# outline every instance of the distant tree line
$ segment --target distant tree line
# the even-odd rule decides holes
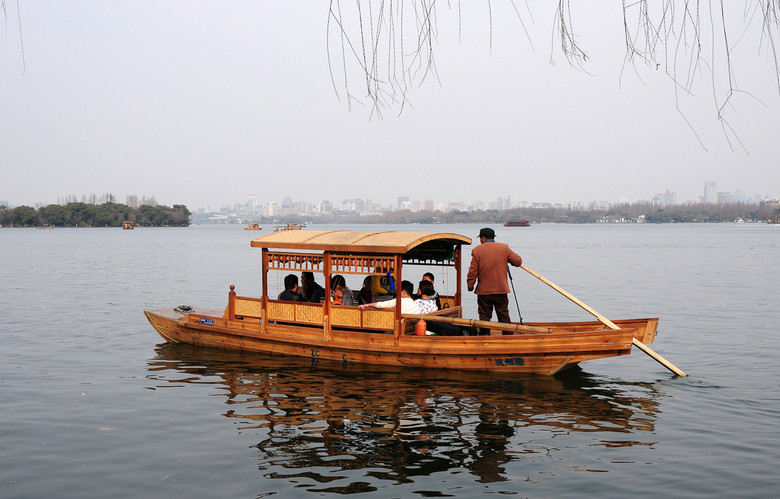
[[[175,205],[171,207],[156,205],[142,204],[136,208],[121,203],[107,202],[100,204],[91,204],[83,202],[69,202],[63,205],[55,204],[37,208],[22,205],[14,208],[0,207],[0,226],[7,227],[32,227],[43,226],[66,227],[121,227],[124,221],[130,221],[139,226],[188,226],[190,222],[190,212],[185,205]]]
[[[686,206],[674,206],[658,209],[645,215],[645,221],[653,223],[732,222],[740,218],[746,222],[775,221],[780,217],[780,209],[764,204],[759,205],[739,203],[712,205],[702,204]]]
[[[374,215],[362,215],[355,213],[337,212],[312,216],[294,215],[283,217],[263,217],[257,220],[262,223],[300,223],[313,222],[320,223],[427,224],[467,224],[471,223],[502,224],[509,220],[528,220],[532,223],[589,223],[612,222],[683,223],[705,223],[732,222],[739,219],[749,222],[780,220],[780,209],[777,204],[763,202],[759,205],[744,203],[696,204],[661,207],[654,203],[639,203],[616,205],[606,209],[579,210],[561,207],[527,208],[516,208],[505,210],[449,211],[420,211],[400,210]]]

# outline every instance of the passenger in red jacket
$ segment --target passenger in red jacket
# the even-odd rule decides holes
[[[480,245],[474,248],[471,253],[472,258],[467,277],[467,287],[469,291],[474,291],[476,282],[476,289],[479,319],[483,321],[491,321],[494,307],[499,322],[507,323],[511,322],[508,310],[508,300],[509,286],[507,277],[508,273],[508,264],[518,267],[522,264],[522,258],[510,249],[507,244],[495,242],[495,231],[490,228],[482,228],[479,234]],[[483,329],[482,334],[488,334],[487,330]]]

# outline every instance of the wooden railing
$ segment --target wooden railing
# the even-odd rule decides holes
[[[394,310],[381,310],[373,309],[362,311],[357,307],[349,306],[333,306],[330,310],[330,327],[337,327],[374,330],[393,330],[394,324]],[[302,302],[290,302],[274,300],[269,300],[267,307],[267,317],[269,321],[315,325],[322,325],[324,321],[324,310],[322,305]]]
[[[224,314],[224,318],[229,319],[254,319],[261,320],[263,315],[262,299],[251,297],[244,297],[236,296],[235,290],[235,286],[231,284],[230,289],[228,303]]]
[[[295,323],[314,326],[321,326],[325,324],[324,308],[321,304],[275,300],[267,300],[265,312],[263,310],[263,302],[261,298],[237,296],[233,285],[231,284],[228,303],[225,311],[224,318],[232,320],[244,320],[248,319],[262,321],[265,313],[267,321],[278,323]],[[357,306],[331,306],[329,322],[330,327],[349,329],[384,331],[393,331],[395,327],[395,313],[393,309],[369,309],[361,311]],[[436,321],[435,317],[452,318],[456,319],[461,317],[462,309],[458,306],[451,306],[424,316]],[[411,319],[404,322],[406,332],[414,327],[415,319],[422,316],[403,316]],[[452,297],[442,297],[442,301],[446,303]]]

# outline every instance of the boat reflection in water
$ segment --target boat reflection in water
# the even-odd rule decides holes
[[[507,480],[505,464],[515,459],[548,458],[553,451],[569,455],[572,449],[560,450],[548,439],[559,435],[587,434],[587,449],[653,444],[656,407],[661,395],[648,384],[597,383],[578,368],[559,376],[517,375],[510,377],[484,373],[399,368],[339,363],[294,357],[217,350],[181,344],[158,345],[156,357],[149,361],[148,378],[158,386],[213,383],[226,394],[226,417],[238,420],[242,434],[255,429],[262,440],[257,443],[259,467],[266,478],[287,479],[303,476],[320,484],[319,491],[355,493],[375,490],[370,482],[401,483],[443,471],[468,470],[480,483]],[[344,487],[330,482],[361,470],[366,471]]]

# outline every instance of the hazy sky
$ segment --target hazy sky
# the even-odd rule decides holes
[[[716,180],[720,191],[780,196],[780,99],[772,55],[752,31],[738,42],[743,11],[736,9],[732,48],[736,84],[752,94],[737,93],[725,111],[747,152],[732,140],[733,152],[716,117],[714,94],[723,102],[722,74],[714,87],[704,70],[697,75],[693,95],[676,97],[685,118],[677,111],[673,85],[661,69],[621,72],[625,50],[621,1],[589,3],[572,12],[575,30],[591,61],[584,63],[589,74],[572,69],[553,48],[554,1],[521,12],[533,44],[529,43],[510,1],[492,1],[492,48],[488,2],[440,3],[437,13],[438,43],[433,49],[438,75],[410,86],[407,105],[399,117],[397,108],[384,111],[382,119],[370,118],[370,107],[355,103],[348,110],[339,49],[331,50],[338,82],[335,90],[330,76],[327,46],[328,2],[238,1],[19,1],[22,34],[20,39],[16,2],[9,2],[0,40],[0,199],[15,205],[49,204],[67,196],[112,193],[123,203],[127,195],[154,196],[162,205],[185,204],[193,210],[205,205],[217,208],[256,195],[260,203],[284,198],[337,203],[352,196],[392,205],[399,195],[443,201],[489,201],[509,195],[513,201],[616,201],[623,194],[631,201],[646,200],[667,189],[677,193],[679,203],[702,195],[705,180]],[[350,72],[351,93],[367,104],[360,74]],[[355,2],[341,4],[345,16],[355,12]],[[711,59],[708,41],[704,39],[704,56]]]

